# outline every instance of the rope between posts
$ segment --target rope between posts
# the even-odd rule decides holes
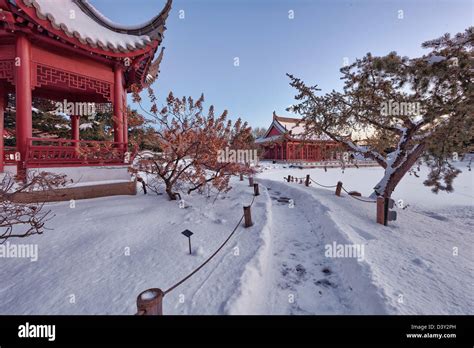
[[[358,198],[350,194],[349,193],[343,186],[340,187],[351,197],[359,201],[369,203],[376,203],[376,201],[372,200],[363,200],[365,199]],[[313,179],[310,176],[310,180],[317,185],[318,185],[325,188],[334,188],[338,186],[336,185],[323,185],[317,182]],[[307,179],[304,177],[300,178],[296,178],[294,179],[300,180]],[[284,179],[286,179],[285,177]]]
[[[348,191],[342,186],[341,186],[344,191],[351,197],[355,199],[363,202],[372,203],[376,203],[376,201],[372,200],[367,200],[361,199],[352,195],[350,195]]]
[[[165,291],[163,292],[163,296],[167,294],[176,288],[190,278],[201,269],[218,254],[220,250],[224,247],[234,234],[240,225],[243,219],[244,219],[244,215],[243,214],[233,230],[228,237],[212,255],[207,259],[197,268],[188,275],[178,282]],[[256,196],[253,196],[252,201],[250,204],[250,208],[253,204]]]
[[[311,178],[310,179],[311,181],[320,186],[326,188],[333,188],[337,187],[337,185],[333,185],[329,186],[323,185],[317,182]]]

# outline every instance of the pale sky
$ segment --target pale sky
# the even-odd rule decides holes
[[[241,117],[253,126],[267,127],[271,123],[273,109],[280,115],[292,116],[284,110],[294,101],[295,90],[289,86],[286,72],[291,73],[312,84],[317,84],[325,91],[341,88],[339,71],[345,59],[350,63],[369,52],[375,55],[384,55],[392,51],[411,57],[422,55],[421,42],[439,37],[447,32],[454,34],[472,26],[474,17],[473,2],[469,0],[247,0],[175,0],[168,21],[163,44],[166,48],[159,79],[153,86],[161,102],[171,90],[178,96],[188,95],[197,97],[204,92],[207,106],[214,103],[217,112],[228,109],[231,118]],[[105,15],[114,21],[125,24],[138,24],[151,18],[162,9],[166,0],[92,0],[93,4]],[[240,66],[234,66],[235,58],[239,59]],[[184,13],[184,20],[179,17]]]

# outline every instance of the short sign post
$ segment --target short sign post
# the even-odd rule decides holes
[[[194,233],[187,229],[181,233],[188,238],[189,244],[189,254],[192,254],[191,243],[191,237],[193,234]]]
[[[394,208],[395,203],[393,199],[381,197],[379,197],[381,196],[377,197],[377,223],[387,226],[388,221],[395,221],[397,217],[397,215],[396,211],[389,210]]]
[[[258,183],[254,183],[254,196],[259,196],[259,187]]]
[[[396,211],[389,210],[394,208],[395,204],[394,200],[390,198],[385,198],[384,217],[385,217],[384,221],[384,225],[386,226],[388,221],[395,221],[397,217],[397,215]]]
[[[243,207],[244,213],[244,227],[247,228],[252,226],[253,224],[251,217],[251,206],[245,206]]]
[[[377,197],[376,206],[376,222],[383,225],[385,224],[385,216],[384,209],[385,211],[384,204],[385,206],[384,199],[384,198],[380,196]]]
[[[137,305],[138,315],[163,315],[162,306],[162,302],[164,294],[162,290],[157,288],[153,288],[145,291],[140,294],[137,298]]]
[[[342,195],[341,194],[341,190],[343,185],[343,183],[339,181],[337,184],[336,189],[335,195],[336,194],[338,196]]]

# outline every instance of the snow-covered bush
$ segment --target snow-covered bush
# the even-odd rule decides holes
[[[230,176],[242,173],[251,173],[252,169],[244,163],[222,161],[219,156],[220,152],[227,148],[243,150],[250,147],[251,141],[251,129],[239,119],[234,123],[227,119],[227,110],[219,116],[215,116],[213,106],[209,107],[207,115],[203,114],[204,110],[203,106],[204,98],[203,94],[197,101],[190,97],[176,98],[171,92],[167,98],[167,104],[159,112],[153,90],[149,89],[149,95],[152,105],[150,111],[146,111],[150,121],[155,125],[155,137],[147,139],[154,142],[153,147],[159,148],[162,152],[139,159],[135,171],[146,173],[149,182],[163,182],[167,194],[171,200],[177,199],[176,191],[180,190],[189,193],[197,190],[202,192],[206,186],[210,185],[219,192],[230,190],[229,183]],[[134,101],[140,103],[141,98],[135,90]]]
[[[66,181],[64,175],[42,172],[36,173],[24,182],[17,181],[9,174],[3,174],[0,183],[0,244],[5,242],[8,238],[17,237],[23,238],[35,234],[40,234],[44,232],[45,224],[52,216],[50,211],[44,209],[44,202],[30,203],[17,203],[14,196],[26,192],[51,190],[65,185]]]

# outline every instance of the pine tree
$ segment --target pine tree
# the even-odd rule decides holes
[[[474,29],[470,28],[452,37],[448,33],[440,38],[424,43],[423,47],[431,52],[418,58],[401,57],[394,52],[382,57],[375,57],[370,54],[341,69],[344,86],[342,93],[335,91],[319,96],[320,89],[316,86],[308,86],[300,79],[290,75],[291,85],[298,90],[297,103],[290,108],[295,112],[302,115],[309,134],[324,135],[344,145],[348,150],[360,153],[367,158],[377,161],[385,170],[384,178],[374,187],[375,195],[389,197],[399,182],[415,163],[423,160],[430,167],[430,174],[424,184],[431,187],[433,192],[453,190],[452,182],[460,172],[451,162],[472,149],[474,129],[473,78],[471,65],[473,58]],[[359,146],[353,135],[363,132],[371,135],[364,146]]]

